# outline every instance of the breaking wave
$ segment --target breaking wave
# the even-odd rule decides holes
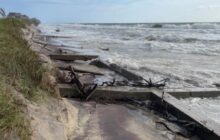
[[[202,30],[207,29],[220,29],[220,23],[194,23],[190,24],[165,24],[164,23],[163,28],[176,29],[204,29]]]
[[[189,23],[185,24],[182,23],[178,24],[70,24],[48,25],[40,25],[43,34],[62,36],[69,36],[72,38],[54,38],[52,41],[68,46],[68,49],[72,49],[72,50],[100,55],[104,59],[110,61],[108,62],[116,63],[129,69],[147,78],[151,77],[156,81],[165,78],[170,78],[169,87],[213,87],[213,83],[220,83],[220,23]],[[108,48],[109,51],[104,51],[99,48]],[[61,32],[54,32],[58,27]]]

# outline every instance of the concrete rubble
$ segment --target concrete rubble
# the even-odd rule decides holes
[[[30,41],[32,49],[39,54],[42,63],[56,74],[56,82],[50,79],[48,83],[60,90],[57,92],[65,97],[72,97],[70,98],[50,99],[45,105],[38,105],[28,104],[28,111],[31,119],[31,123],[33,130],[33,139],[40,140],[85,140],[89,139],[94,140],[119,140],[123,139],[130,140],[183,140],[200,139],[198,135],[200,133],[193,133],[182,126],[169,120],[162,114],[158,110],[149,108],[151,104],[150,100],[154,98],[162,99],[158,102],[164,101],[170,103],[171,98],[167,98],[170,94],[155,90],[156,86],[153,88],[145,88],[131,87],[125,88],[124,85],[137,85],[137,82],[141,81],[146,83],[138,83],[143,86],[155,84],[151,80],[146,82],[145,79],[124,69],[112,64],[105,64],[104,67],[98,67],[90,64],[90,60],[98,57],[79,54],[66,50],[61,46],[57,46],[40,39],[39,33],[35,27],[30,27],[31,33],[26,31],[26,39]],[[94,92],[92,91],[85,97],[92,95],[91,100],[86,102],[80,95],[86,91],[90,90],[91,85],[97,85],[97,89],[95,88]],[[114,99],[111,93],[116,93],[114,94],[121,98]],[[59,86],[63,84],[63,90],[70,90],[62,92]],[[123,85],[120,90],[117,84]],[[61,59],[68,56],[68,60]],[[83,88],[87,85],[90,88]],[[103,99],[104,95],[108,98]],[[134,83],[130,83],[130,81],[135,81]],[[77,97],[77,99],[72,99],[73,97]],[[79,84],[84,87],[80,88]],[[143,100],[150,101],[147,103]],[[163,100],[164,94],[166,98]],[[217,136],[212,138],[219,138]]]

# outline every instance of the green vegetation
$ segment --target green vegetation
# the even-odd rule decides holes
[[[20,108],[18,103],[11,94],[12,91],[5,85],[3,84],[6,83],[1,80],[0,83],[0,137],[3,139],[11,139],[13,138],[13,134],[17,136],[22,140],[29,140],[30,135],[31,133],[29,129],[27,128],[29,127],[28,120],[27,120],[22,112],[22,108],[21,107]]]
[[[38,25],[40,24],[40,20],[39,20],[35,18],[30,18],[26,15],[19,13],[14,12],[10,12],[7,16],[9,18],[14,18],[23,22],[24,22],[29,25],[31,24]]]
[[[27,22],[20,19],[19,20],[11,18],[5,19],[0,19],[0,138],[2,133],[16,133],[22,140],[29,139],[30,133],[28,128],[29,126],[27,121],[22,110],[22,105],[19,105],[16,100],[13,96],[13,90],[23,94],[25,98],[32,100],[37,98],[41,98],[45,92],[40,88],[40,84],[43,72],[45,71],[39,63],[38,56],[31,50],[29,48],[28,44],[26,40],[22,38],[22,28],[25,28]]]
[[[42,75],[44,71],[42,67],[39,63],[39,60],[37,55],[32,50],[28,48],[28,44],[26,40],[22,38],[22,33],[21,28],[25,28],[25,22],[22,22],[15,19],[5,19],[0,21],[0,75],[6,78],[7,84],[14,86],[16,90],[24,94],[26,98],[31,98],[38,89],[41,79]]]

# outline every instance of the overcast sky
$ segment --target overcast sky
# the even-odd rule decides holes
[[[0,0],[0,7],[5,9],[7,12],[12,11],[21,12],[26,14],[32,17],[36,17],[45,23],[59,23],[76,22],[74,23],[91,22],[117,23],[126,22],[220,22],[220,0]]]

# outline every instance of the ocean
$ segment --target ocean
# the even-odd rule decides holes
[[[165,78],[170,78],[166,88],[174,89],[199,87],[200,88],[216,88],[215,84],[220,84],[220,23],[180,23],[176,24],[172,23],[170,24],[104,24],[43,24],[39,26],[43,34],[49,35],[60,36],[60,37],[49,40],[53,43],[63,45],[68,49],[87,54],[96,54],[100,56],[100,58],[109,62],[118,64],[142,76],[147,79],[151,78],[154,81],[158,81]],[[60,32],[55,32],[56,28],[60,30]]]

